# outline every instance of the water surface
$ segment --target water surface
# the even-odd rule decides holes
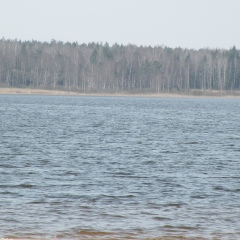
[[[63,239],[109,238],[146,239],[165,236],[182,239],[181,237],[192,239],[200,238],[209,239],[240,239],[240,99],[202,99],[106,97],[16,95],[0,95],[0,237],[40,238],[39,237]]]

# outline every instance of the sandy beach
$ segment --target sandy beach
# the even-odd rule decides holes
[[[197,97],[197,98],[201,97],[234,98],[240,98],[240,91],[232,91],[234,92],[226,91],[219,91],[215,90],[209,91],[193,90],[186,93],[185,92],[181,93],[170,92],[168,93],[162,92],[164,93],[129,93],[125,92],[113,93],[84,93],[71,91],[55,90],[36,89],[30,88],[0,88],[0,94],[14,94],[35,95],[57,95],[62,96],[60,95],[71,96],[117,96],[122,97],[120,96],[137,97],[148,97],[169,98],[188,98]]]
[[[48,90],[40,89],[22,88],[0,88],[0,94],[31,94],[48,95],[79,95],[78,93],[74,92],[70,92],[58,90]]]

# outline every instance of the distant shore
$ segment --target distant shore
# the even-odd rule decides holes
[[[228,91],[208,90],[192,90],[188,92],[173,92],[165,93],[167,92],[153,93],[130,93],[126,92],[112,93],[85,93],[72,91],[56,90],[37,89],[31,88],[6,88],[0,87],[0,94],[12,94],[35,95],[55,95],[84,96],[120,96],[143,97],[148,97],[171,98],[181,98],[202,97],[206,97],[229,98],[240,98],[240,91]]]

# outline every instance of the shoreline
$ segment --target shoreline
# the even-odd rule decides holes
[[[0,95],[12,95],[10,94],[19,95],[41,95],[64,96],[98,96],[127,97],[142,97],[165,98],[240,98],[240,91],[235,91],[231,92],[227,91],[209,90],[191,90],[190,92],[186,93],[187,92],[179,93],[173,92],[165,93],[167,92],[153,93],[130,93],[126,92],[106,93],[87,93],[70,91],[58,90],[35,89],[33,88],[10,88],[0,87]]]

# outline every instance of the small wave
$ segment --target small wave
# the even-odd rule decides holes
[[[31,201],[33,202],[29,202],[29,204],[46,204],[46,202],[44,201]]]
[[[168,203],[170,204],[165,204],[162,206],[167,207],[171,207],[180,208],[185,205],[187,204],[181,203]]]
[[[167,150],[165,151],[161,151],[161,153],[170,154],[171,154],[180,153],[176,151],[171,151]]]
[[[132,176],[133,174],[134,173],[124,172],[115,172],[114,175],[120,176],[118,175],[123,176]]]
[[[185,230],[197,230],[198,228],[191,226],[183,226],[185,225],[179,226],[165,225],[164,224],[163,228],[168,229],[170,229],[174,231]]]
[[[194,145],[199,144],[199,142],[193,141],[191,142],[185,142],[184,144],[190,145]]]
[[[125,217],[121,215],[112,214],[104,213],[102,214],[101,215],[101,216],[106,217],[115,218],[120,219],[124,219]]]
[[[35,185],[29,184],[20,184],[15,187],[24,188],[31,188],[35,187]]]
[[[151,160],[147,160],[143,162],[143,164],[147,164],[151,165],[157,163],[155,161]]]
[[[19,184],[17,185],[0,185],[0,188],[31,188],[35,187],[35,185],[27,184]]]
[[[172,219],[165,217],[164,217],[153,217],[154,220],[161,221],[168,221]]]
[[[235,189],[231,189],[225,188],[221,186],[216,186],[212,189],[219,191],[232,192],[240,192],[240,188]]]
[[[77,172],[71,171],[67,171],[63,174],[75,176],[79,176],[79,173]]]
[[[203,199],[207,197],[206,195],[194,195],[192,196],[191,197],[191,198],[196,199]]]
[[[5,168],[21,168],[19,167],[14,165],[4,164],[0,164],[0,167],[4,169]],[[4,154],[7,155],[11,155],[11,156],[14,154]],[[17,155],[17,154],[16,153],[16,155]]]
[[[110,232],[99,231],[83,230],[79,230],[78,233],[79,235],[86,236],[96,237],[96,236],[100,237],[112,235],[116,235],[114,233]]]

